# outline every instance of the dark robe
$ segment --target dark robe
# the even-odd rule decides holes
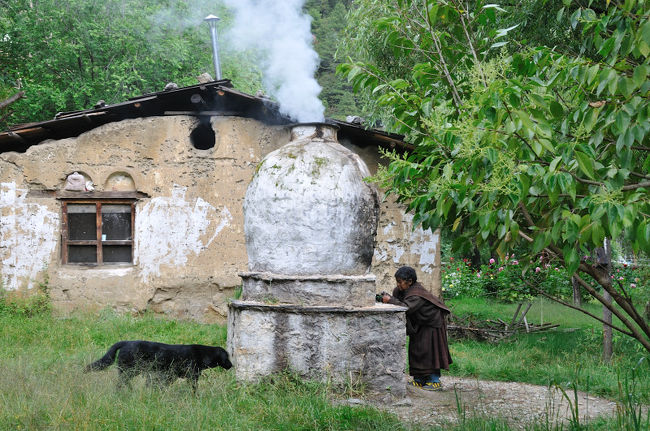
[[[410,338],[408,351],[409,357],[409,374],[413,376],[429,375],[441,369],[448,370],[452,360],[449,352],[447,338],[447,327],[446,318],[450,311],[442,301],[425,289],[420,283],[416,282],[405,290],[395,288],[389,303],[408,307],[406,314],[406,331]]]

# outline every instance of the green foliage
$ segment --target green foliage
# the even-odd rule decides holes
[[[526,271],[526,267],[519,262],[514,255],[507,256],[502,262],[491,258],[491,263],[481,265],[474,268],[468,259],[456,260],[452,257],[449,262],[442,265],[442,288],[443,296],[448,299],[460,297],[489,298],[504,302],[513,302],[532,301],[539,293],[537,289],[541,290],[554,297],[566,301],[571,302],[573,298],[573,289],[569,275],[564,267],[541,263],[533,269]],[[645,269],[634,267],[621,266],[614,269],[615,280],[620,282],[632,293],[635,303],[642,304],[650,293],[650,285],[641,281],[645,276]],[[581,290],[582,300],[585,301],[591,298],[586,291]],[[596,283],[591,281],[595,288]]]
[[[410,0],[383,2],[364,0],[358,2],[383,13],[355,21],[350,25],[365,26],[365,34],[379,35],[389,61],[377,56],[380,51],[368,49],[361,58],[338,67],[357,90],[372,94],[378,105],[391,115],[393,131],[404,133],[417,148],[409,154],[385,153],[391,164],[378,174],[378,182],[407,205],[423,228],[446,227],[457,233],[453,249],[468,251],[476,245],[488,244],[502,259],[515,249],[525,250],[519,258],[527,267],[542,254],[546,262],[596,280],[614,299],[629,317],[624,326],[650,352],[650,327],[633,308],[628,293],[612,282],[605,269],[582,261],[596,247],[601,247],[605,238],[622,238],[639,254],[650,249],[650,103],[650,3],[642,1],[609,2],[602,10],[564,0],[572,8],[567,32],[578,32],[579,53],[563,52],[544,46],[526,46],[512,54],[502,50],[518,23],[497,29],[504,21],[495,17],[505,12],[500,6],[480,1],[471,3],[469,11],[461,1]],[[553,11],[562,23],[569,8]]]
[[[623,373],[623,377],[619,376],[619,396],[621,401],[617,410],[617,424],[619,428],[634,431],[646,430],[650,428],[650,412],[646,411],[644,416],[644,400],[639,397],[637,386],[639,383],[639,374],[644,372],[644,368],[647,362],[647,358],[642,358],[635,366]]]
[[[510,32],[507,47],[509,52],[513,52],[523,47],[530,46],[546,46],[551,47],[560,52],[578,55],[581,50],[580,30],[571,26],[571,15],[581,6],[576,2],[567,2],[563,0],[525,0],[518,2],[516,9],[506,5],[508,14],[497,14],[496,19],[499,26],[506,27],[518,22],[518,27]]]
[[[320,63],[316,75],[317,80],[322,88],[320,97],[326,107],[325,116],[344,120],[347,115],[359,115],[361,112],[350,86],[344,77],[335,74],[336,66],[341,62],[337,57],[337,43],[341,36],[346,23],[347,2],[340,0],[307,0],[305,7],[307,11],[312,17],[312,31],[314,38],[314,48],[320,57]]]
[[[449,299],[458,297],[477,298],[486,296],[486,291],[484,288],[481,278],[477,276],[478,271],[472,268],[472,264],[466,258],[461,261],[455,261],[452,256],[449,263],[442,264],[442,271],[441,275],[442,283],[442,294],[445,299]]]
[[[228,22],[228,12],[219,7],[216,12],[211,5],[197,5],[185,1],[169,2],[162,0],[89,0],[37,1],[19,0],[0,4],[0,96],[22,89],[27,96],[11,106],[11,116],[0,124],[0,129],[5,130],[10,124],[51,119],[56,112],[87,109],[101,99],[109,103],[121,102],[131,97],[162,90],[167,83],[172,81],[182,86],[197,83],[196,76],[204,72],[213,73],[209,32],[201,19],[209,13],[223,13],[225,26]],[[224,72],[243,92],[259,89],[260,75],[245,56],[224,52]]]
[[[0,284],[0,315],[17,316],[32,317],[40,315],[48,315],[52,310],[47,281],[40,284],[36,293],[28,292],[29,293],[16,292],[9,292],[4,290]]]

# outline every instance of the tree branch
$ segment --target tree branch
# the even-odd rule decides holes
[[[0,103],[0,109],[3,109],[15,102],[21,98],[24,97],[25,93],[24,91],[20,91],[7,99],[1,102]]]
[[[633,184],[627,185],[622,187],[622,190],[634,190],[639,188],[650,187],[650,181],[646,182],[642,182],[637,184]]]
[[[529,236],[524,233],[520,230],[518,232],[519,236],[520,236],[526,240],[526,241],[531,242],[531,243],[535,241]]]
[[[630,175],[633,176],[645,179],[650,179],[650,176],[635,172],[630,172]]]
[[[588,274],[598,281],[598,282],[604,289],[608,291],[617,304],[633,319],[646,334],[650,339],[650,327],[643,317],[638,312],[631,301],[627,298],[621,295],[612,285],[609,273],[604,275],[605,280],[600,279],[603,275],[597,273],[598,269],[592,266],[581,264],[581,268]]]
[[[433,41],[441,63],[445,77],[448,82],[452,91],[452,97],[458,114],[460,114],[460,109],[462,102],[457,90],[454,82],[451,76],[442,52],[440,41],[438,37],[431,26],[430,18],[428,8],[425,8],[426,10],[427,23],[429,31]]]
[[[569,173],[575,180],[583,184],[602,186],[604,186],[604,184],[596,181],[587,180],[579,177],[574,173],[564,170],[560,170],[563,172]]]
[[[487,88],[488,86],[484,73],[474,47],[466,25],[465,19],[462,13],[459,13],[460,18],[464,33],[468,42],[470,50],[474,59],[476,66],[478,67],[482,82],[484,87]]]
[[[576,278],[580,285],[614,314],[618,317],[621,322],[635,334],[635,338],[641,342],[648,351],[650,351],[650,343],[627,318],[619,309],[615,307],[586,282],[581,277],[576,274]],[[606,291],[610,293],[615,302],[626,312],[650,339],[650,327],[638,313],[634,307],[624,298],[609,284],[597,281]],[[579,269],[597,280],[601,277],[596,273],[594,268],[581,262]]]
[[[598,321],[611,327],[622,333],[631,337],[634,337],[633,333],[622,328],[620,328],[608,322],[586,310],[580,307],[573,305],[551,295],[550,295],[535,285],[526,280],[522,278],[521,280],[529,287],[533,288],[535,290],[543,296],[551,300],[567,307],[581,312],[593,318]]]

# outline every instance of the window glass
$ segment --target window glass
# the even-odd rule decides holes
[[[77,245],[68,245],[68,263],[97,263],[97,246]]]
[[[113,245],[109,246],[105,245],[102,247],[103,251],[103,259],[104,263],[116,263],[131,262],[131,258],[132,254],[130,245]]]
[[[63,219],[64,225],[68,228],[63,230],[62,239],[62,263],[67,264],[93,264],[97,265],[123,263],[132,263],[133,245],[133,223],[134,201],[129,200],[87,199],[64,203]],[[97,212],[97,208],[101,208],[101,213],[99,218]]]
[[[69,240],[96,240],[97,236],[96,227],[96,206],[93,204],[71,204],[67,205],[68,217]]]
[[[107,204],[102,204],[102,228],[103,240],[130,240],[132,231],[131,222],[131,205]]]

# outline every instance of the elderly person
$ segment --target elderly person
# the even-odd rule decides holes
[[[404,266],[399,268],[395,274],[397,286],[391,295],[384,293],[382,297],[382,302],[407,307],[406,316],[406,331],[410,338],[408,351],[409,365],[409,373],[413,378],[412,385],[425,390],[437,390],[441,388],[440,373],[441,369],[449,370],[449,366],[452,362],[447,343],[447,328],[446,319],[450,311],[441,300],[433,295],[417,282],[417,276],[414,268]]]

